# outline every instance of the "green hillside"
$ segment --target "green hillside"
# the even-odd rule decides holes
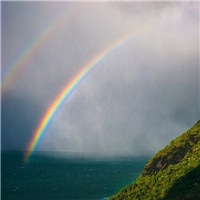
[[[170,144],[156,154],[147,164],[144,169],[142,173],[134,183],[128,186],[123,189],[118,193],[111,198],[111,200],[124,200],[128,199],[137,200],[200,200],[200,121],[198,121],[192,128],[178,137],[174,140],[170,142]]]

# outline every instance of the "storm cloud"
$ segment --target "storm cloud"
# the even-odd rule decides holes
[[[91,152],[104,155],[130,155],[153,154],[195,123],[200,118],[199,113],[199,14],[198,3],[142,3],[136,2],[122,3],[94,3],[44,2],[2,2],[2,76],[4,77],[20,54],[28,48],[38,36],[50,27],[49,32],[49,37],[41,41],[36,50],[30,51],[29,59],[22,61],[21,71],[13,75],[11,85],[2,94],[2,149],[24,149],[28,143],[37,125],[41,119],[45,111],[62,89],[79,71],[95,55],[107,46],[130,31],[133,31],[132,38],[122,46],[112,52],[101,62],[92,71],[73,92],[69,99],[67,99],[54,117],[50,125],[44,134],[36,150],[53,151]],[[70,13],[59,24],[53,23],[66,13]]]

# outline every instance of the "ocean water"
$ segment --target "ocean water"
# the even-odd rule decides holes
[[[47,155],[43,153],[35,153],[26,165],[23,161],[24,152],[11,151],[6,152],[1,152],[1,200],[9,200],[13,199],[18,200],[76,200],[103,200],[107,199],[125,186],[133,182],[139,175],[142,171],[146,163],[149,159],[149,157],[128,157],[118,158],[88,157],[77,154],[55,153],[50,153]]]

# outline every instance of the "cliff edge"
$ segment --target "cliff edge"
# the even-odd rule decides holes
[[[200,121],[198,121],[193,127],[174,140],[170,142],[167,146],[156,154],[147,164],[144,169],[142,173],[134,183],[128,186],[123,189],[118,193],[111,198],[111,200],[127,200],[125,199],[139,200],[200,200]]]

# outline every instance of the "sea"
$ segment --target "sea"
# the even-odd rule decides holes
[[[106,200],[124,187],[135,181],[138,176],[139,176],[150,157],[114,157],[92,156],[88,156],[77,153],[55,152],[36,152],[32,155],[27,163],[24,163],[23,158],[25,152],[19,151],[1,151],[1,199],[4,200],[78,200]]]

